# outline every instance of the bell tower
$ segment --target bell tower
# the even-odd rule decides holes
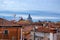
[[[32,18],[30,14],[29,13],[27,20],[31,22],[32,22]]]

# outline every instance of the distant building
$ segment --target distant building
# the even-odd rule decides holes
[[[24,21],[23,17],[20,17],[19,21],[17,22]]]
[[[31,40],[59,40],[60,38],[60,32],[56,32],[58,31],[54,28],[49,28],[41,27],[36,30],[32,30],[31,33]]]
[[[32,18],[30,14],[29,13],[27,20],[31,22],[32,22]]]
[[[5,19],[1,18],[0,19],[0,40],[20,40],[21,39],[21,30],[20,26],[22,25],[23,30],[22,31],[23,31],[22,34],[22,38],[26,40],[26,39],[29,40],[35,40],[33,39],[38,40],[60,40],[60,23],[56,23],[56,24],[52,22],[47,22],[49,23],[45,22],[39,22],[41,21],[37,22],[32,22],[32,18],[29,13],[27,20],[24,20],[23,17],[20,17],[20,20],[15,22],[15,20],[9,21]],[[34,27],[37,26],[39,28],[35,30]],[[58,30],[56,30],[57,27]],[[34,30],[33,31],[33,29],[34,29]],[[31,30],[32,30],[32,31],[31,32]],[[34,38],[34,36],[35,36],[35,37]]]

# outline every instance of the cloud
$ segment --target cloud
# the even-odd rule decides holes
[[[60,12],[60,1],[58,0],[0,0],[0,10],[3,10],[1,9],[6,10],[18,11],[25,10],[38,10],[47,11]],[[2,6],[3,6],[3,7],[2,8]]]
[[[55,17],[43,16],[32,16],[33,19],[60,19],[59,17]]]
[[[9,15],[5,14],[2,14],[1,12],[0,16],[6,16],[4,17],[13,16],[12,14],[7,14]]]
[[[43,19],[60,19],[59,17],[55,17],[47,16],[37,16],[31,15],[32,19],[38,19],[36,20]],[[17,14],[16,14],[16,18],[21,17],[23,17],[25,20],[28,16],[29,15]],[[10,17],[14,17],[14,14],[0,14],[0,16]]]

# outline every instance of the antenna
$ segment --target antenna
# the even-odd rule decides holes
[[[15,21],[16,19],[16,14],[13,15],[14,19]]]

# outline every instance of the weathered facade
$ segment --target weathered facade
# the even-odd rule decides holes
[[[10,21],[0,18],[0,40],[20,40],[21,38],[21,27],[19,26],[22,26],[22,39],[26,39],[25,38],[28,40],[34,40],[34,34],[33,32],[35,31],[30,31],[33,30],[34,27],[37,26],[39,28],[38,31],[35,32],[35,36],[36,35],[35,39],[38,40],[42,40],[40,39],[45,40],[56,40],[57,37],[57,40],[59,40],[60,36],[59,37],[60,33],[57,34],[55,29],[57,28],[60,28],[59,22],[58,24],[51,22],[39,22],[41,21],[37,22],[32,22],[32,19],[29,14],[28,20],[24,20],[22,17],[19,21],[11,20],[13,21]],[[51,29],[50,30],[50,28],[51,28]],[[31,33],[31,34],[30,35],[30,33]],[[57,35],[57,36],[56,37],[56,35]],[[60,29],[59,29],[59,30],[60,30]]]
[[[4,27],[1,27],[0,30],[0,40],[19,40],[20,38],[20,28],[16,27],[6,27],[8,28]]]

